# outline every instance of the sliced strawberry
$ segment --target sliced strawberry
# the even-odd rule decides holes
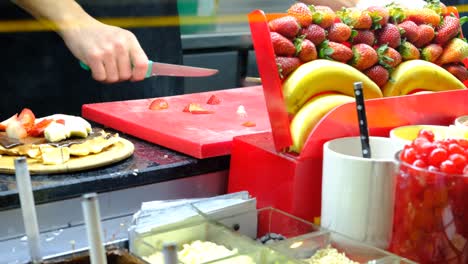
[[[213,105],[217,105],[221,103],[221,102],[220,98],[215,95],[211,95],[207,102],[207,104]]]
[[[189,103],[183,110],[183,112],[186,112],[194,114],[211,114],[215,112],[213,111],[202,108],[200,104],[194,103]]]
[[[0,131],[5,131],[7,126],[10,121],[15,120],[18,118],[18,114],[15,114],[9,118],[5,120],[0,123]]]
[[[44,131],[47,126],[55,120],[52,119],[44,119],[42,120],[36,124],[34,126],[27,134],[33,137],[39,137],[43,136]]]
[[[34,126],[35,122],[35,116],[33,112],[29,109],[28,108],[24,108],[21,112],[18,117],[18,119],[20,123],[24,128],[27,131],[31,130]]]
[[[55,119],[54,121],[57,123],[64,125],[65,125],[65,120],[63,119]]]
[[[247,121],[243,123],[242,122],[242,126],[249,127],[255,127],[256,125],[256,123],[251,121]]]
[[[26,129],[25,128],[21,123],[19,119],[12,119],[8,124],[6,130],[7,136],[11,138],[21,139],[27,137],[28,134]]]
[[[164,99],[160,98],[156,98],[158,99],[153,100],[150,105],[149,108],[151,110],[161,110],[170,108],[168,102]]]

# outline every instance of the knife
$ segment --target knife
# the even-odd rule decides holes
[[[145,78],[156,76],[162,76],[185,77],[205,77],[213,75],[218,73],[218,69],[213,69],[196,67],[164,63],[154,62],[150,60],[148,62],[148,69],[146,73]],[[89,66],[84,63],[80,61],[80,66],[86,70],[90,70]]]

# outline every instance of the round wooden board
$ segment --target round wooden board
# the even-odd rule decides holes
[[[119,142],[114,144],[105,150],[99,153],[80,157],[72,156],[69,161],[63,164],[53,165],[45,165],[36,160],[28,158],[28,168],[31,174],[52,174],[74,172],[96,168],[97,168],[112,164],[127,158],[133,154],[134,146],[130,141],[120,138]],[[0,173],[15,174],[14,161],[18,156],[10,156],[2,155],[0,158]]]

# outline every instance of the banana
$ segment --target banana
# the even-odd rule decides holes
[[[342,94],[334,93],[324,94],[318,95],[309,100],[297,113],[293,118],[290,124],[290,128],[293,144],[290,148],[290,150],[295,152],[300,153],[309,134],[316,124],[331,110],[336,107],[345,103],[355,101],[354,97]]]
[[[374,98],[379,98],[383,96],[381,90],[373,81],[360,71],[351,66],[344,63],[322,59],[318,59],[304,64],[299,67],[287,78],[283,84],[283,93],[288,113],[294,114],[313,96],[320,93],[329,91],[342,93],[350,96],[354,96],[354,92],[353,83],[361,81],[363,84],[363,91],[365,99]]]
[[[384,96],[395,96],[408,94],[417,89],[423,89],[429,91],[440,91],[460,89],[465,89],[465,85],[449,72],[443,68],[433,63],[422,60],[410,60],[402,63],[393,71],[388,82],[383,88],[383,92]]]

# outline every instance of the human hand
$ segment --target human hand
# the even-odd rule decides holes
[[[106,83],[111,83],[128,80],[133,81],[139,81],[145,78],[148,65],[148,59],[140,45],[134,34],[127,30],[117,27],[104,24],[92,18],[85,22],[81,21],[80,23],[63,29],[60,33],[65,43],[75,57],[90,67],[94,79]]]

